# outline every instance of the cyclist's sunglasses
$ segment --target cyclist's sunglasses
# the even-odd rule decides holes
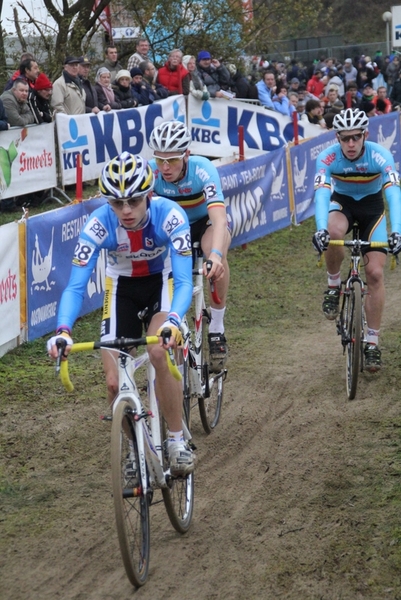
[[[184,158],[186,153],[184,153],[179,156],[172,157],[168,158],[164,158],[154,155],[152,156],[155,160],[157,165],[160,167],[166,164],[169,166],[179,165],[177,164]]]
[[[351,141],[356,142],[362,139],[364,132],[361,132],[361,133],[350,135],[342,135],[338,134],[338,137],[341,142],[347,143]]]
[[[109,204],[114,208],[119,210],[123,209],[125,205],[127,205],[131,208],[134,208],[138,206],[145,199],[146,195],[138,196],[138,197],[120,199],[110,198],[109,196],[108,200]]]

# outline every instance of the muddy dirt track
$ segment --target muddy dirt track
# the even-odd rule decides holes
[[[267,599],[316,600],[401,598],[400,563],[400,397],[399,330],[401,317],[399,273],[389,278],[387,304],[382,341],[385,366],[379,376],[362,375],[355,401],[346,400],[344,359],[333,326],[319,314],[321,297],[316,293],[303,308],[300,327],[284,321],[277,327],[255,328],[253,348],[235,343],[232,348],[221,423],[213,434],[206,437],[196,416],[193,431],[200,458],[196,473],[196,501],[192,528],[184,537],[173,531],[162,504],[151,507],[151,563],[148,583],[137,591],[130,586],[121,562],[115,530],[109,468],[109,427],[97,418],[104,410],[104,399],[85,404],[75,397],[56,404],[50,412],[36,415],[27,433],[20,418],[32,418],[32,405],[7,411],[0,430],[6,442],[16,435],[25,436],[27,477],[22,493],[17,494],[14,506],[32,506],[32,510],[22,512],[17,532],[7,537],[7,547],[0,558],[1,571],[0,596],[3,600],[140,600]],[[16,453],[5,444],[12,465]]]

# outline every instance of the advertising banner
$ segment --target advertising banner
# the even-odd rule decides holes
[[[399,113],[395,111],[386,115],[380,115],[369,119],[369,135],[368,140],[373,141],[381,145],[391,152],[395,161],[397,170],[400,171],[401,155],[400,132],[400,120]]]
[[[191,130],[192,138],[191,153],[212,157],[228,157],[238,155],[239,150],[238,141],[238,127],[243,125],[244,131],[245,155],[251,157],[282,148],[294,138],[293,124],[291,119],[275,111],[266,109],[264,107],[244,102],[219,98],[201,102],[197,100],[190,94],[188,100],[188,126]],[[301,121],[298,126],[300,139],[314,137],[324,132],[321,128],[306,121]]]
[[[220,167],[219,172],[228,212],[233,226],[233,234],[232,247],[246,243],[288,226],[291,220],[285,148],[282,148],[276,152]]]
[[[59,147],[60,167],[63,185],[74,184],[76,180],[76,170],[78,155],[82,157],[83,181],[97,179],[104,164],[122,152],[127,151],[133,154],[140,154],[146,158],[150,158],[152,153],[148,146],[148,141],[153,128],[162,121],[175,119],[185,122],[185,100],[183,95],[177,95],[147,106],[130,109],[115,110],[93,114],[76,115],[72,116],[61,114],[56,115],[57,138]]]
[[[55,145],[54,136],[54,123],[49,124],[33,125],[22,128],[15,127],[0,132],[0,198],[8,198],[46,189],[57,186]]]
[[[28,337],[29,341],[55,330],[58,306],[62,292],[68,283],[74,249],[80,232],[92,211],[96,209],[105,200],[93,199],[82,203],[70,205],[31,217],[27,221],[27,311]],[[105,254],[101,253],[97,265],[88,284],[80,316],[92,311],[102,305],[105,275]]]
[[[0,227],[0,335],[0,346],[14,339],[20,335],[20,289],[19,266],[19,254],[18,223],[10,223]]]
[[[391,33],[391,45],[392,48],[399,48],[401,45],[401,5],[391,6],[392,19],[390,23]],[[387,22],[386,25],[387,28]]]
[[[329,131],[318,137],[308,140],[297,146],[293,146],[289,149],[291,166],[295,208],[295,222],[298,223],[314,215],[315,209],[313,201],[314,195],[314,183],[316,159],[320,152],[329,146],[336,142],[334,131]]]

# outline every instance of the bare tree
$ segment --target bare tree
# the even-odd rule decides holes
[[[0,84],[6,82],[7,78],[6,60],[4,44],[4,32],[2,24],[2,18],[1,20],[3,8],[3,0],[0,0]]]
[[[81,55],[86,49],[91,39],[100,26],[98,19],[105,8],[110,4],[111,0],[101,0],[94,10],[94,0],[78,0],[71,4],[66,0],[62,0],[60,9],[56,0],[43,0],[46,10],[55,23],[53,26],[42,22],[34,16],[23,2],[19,1],[17,3],[26,16],[23,25],[29,25],[40,41],[41,46],[47,55],[46,68],[47,73],[53,78],[60,73],[64,57],[69,54],[74,55]],[[16,32],[22,47],[26,49],[26,42],[18,15],[15,19]]]

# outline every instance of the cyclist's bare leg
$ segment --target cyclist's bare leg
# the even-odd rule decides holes
[[[223,309],[226,305],[227,294],[229,286],[230,274],[227,256],[228,251],[231,241],[231,236],[226,227],[225,232],[222,264],[224,268],[224,275],[216,284],[217,292],[222,304],[216,304],[210,296],[210,306],[217,309]],[[201,240],[201,246],[203,253],[207,258],[210,254],[212,249],[213,227],[211,224],[206,230]]]
[[[330,235],[330,239],[337,239],[343,240],[349,227],[348,219],[344,215],[338,211],[333,211],[329,214],[328,225],[328,230]],[[326,263],[327,272],[333,275],[339,273],[345,254],[344,247],[338,246],[329,246],[327,250],[324,254]]]
[[[383,312],[385,300],[384,273],[383,272],[386,259],[386,255],[382,252],[375,252],[373,251],[366,254],[364,260],[366,279],[368,289],[368,293],[365,298],[365,310],[368,327],[376,330],[380,329],[381,320]]]
[[[177,432],[182,430],[182,402],[183,402],[181,382],[176,381],[171,374],[168,368],[165,349],[155,344],[147,347],[150,359],[156,371],[156,375],[155,388],[161,411],[167,423],[170,430]],[[118,369],[115,354],[106,350],[101,350],[104,371],[106,376],[107,394],[109,404],[112,404],[118,392]],[[167,318],[167,313],[162,312],[154,315],[150,323],[147,332],[147,336],[155,335],[159,327],[164,323]]]
[[[177,432],[182,431],[182,418],[183,400],[182,383],[174,379],[168,368],[166,350],[157,344],[148,346],[150,360],[154,367],[156,372],[155,389],[161,411],[170,431]],[[167,319],[167,313],[161,312],[154,315],[152,318],[147,331],[147,335],[155,335],[157,331]]]
[[[117,394],[118,390],[118,370],[115,353],[102,349],[101,354],[103,365],[103,369],[105,373],[106,378],[107,392],[107,398],[110,405],[112,404]]]

